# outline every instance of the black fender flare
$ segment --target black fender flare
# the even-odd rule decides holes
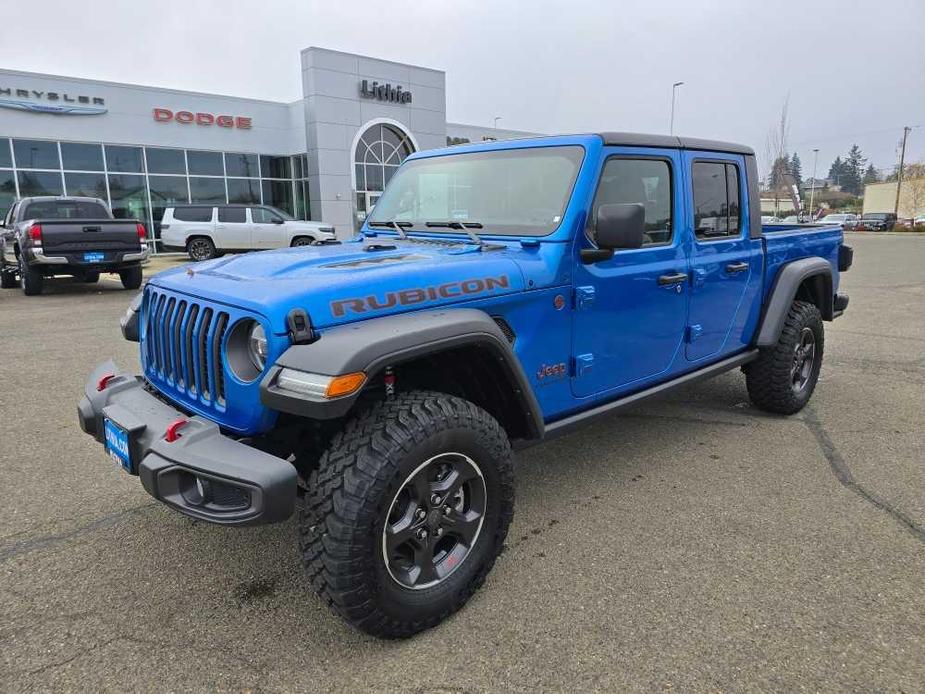
[[[475,345],[487,349],[498,362],[523,410],[530,438],[542,438],[544,431],[542,413],[528,379],[510,344],[494,320],[480,309],[457,309],[426,311],[371,319],[328,329],[315,342],[292,346],[285,351],[262,380],[260,390],[262,403],[272,409],[315,419],[329,419],[346,415],[360,394],[323,401],[308,399],[292,391],[280,389],[276,383],[280,370],[285,367],[307,372],[332,376],[363,371],[370,376],[391,365],[398,365],[416,358],[463,346]]]
[[[820,257],[811,257],[789,262],[779,270],[767,302],[759,329],[757,333],[756,343],[758,347],[772,346],[778,342],[785,320],[799,288],[805,280],[816,277],[822,283],[821,296],[817,296],[820,311],[824,320],[832,320],[834,312],[833,304],[834,300],[832,270],[831,263]]]

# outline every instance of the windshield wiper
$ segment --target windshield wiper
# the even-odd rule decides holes
[[[401,239],[406,240],[408,237],[403,228],[411,228],[414,226],[412,222],[402,221],[388,220],[390,221],[381,221],[367,222],[367,225],[371,227],[385,227],[394,229],[398,234]]]
[[[475,222],[467,221],[465,222],[457,221],[435,222],[427,221],[424,226],[435,228],[447,228],[465,231],[472,241],[481,247],[484,243],[479,235],[472,229],[480,229],[484,226],[479,222]]]

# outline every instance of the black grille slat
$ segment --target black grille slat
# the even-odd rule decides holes
[[[173,360],[172,351],[171,326],[171,319],[176,305],[176,301],[172,296],[167,302],[160,326],[161,330],[161,341],[164,358],[164,374],[168,382],[173,382]]]
[[[229,317],[227,313],[221,312],[218,316],[211,338],[211,360],[210,369],[213,373],[215,398],[218,403],[224,405],[225,399],[225,388],[223,363],[221,357],[221,346],[223,337],[228,324]]]
[[[187,318],[184,338],[185,342],[184,347],[186,376],[186,380],[188,391],[194,394],[198,392],[196,379],[197,367],[198,362],[196,358],[196,353],[193,349],[193,336],[200,308],[194,303],[190,308]]]
[[[211,400],[213,389],[213,385],[211,381],[211,370],[209,367],[209,355],[208,340],[212,331],[212,326],[213,310],[210,308],[205,308],[202,313],[202,317],[198,334],[198,341],[197,348],[199,359],[199,377],[200,391],[204,399]]]
[[[163,354],[161,348],[161,342],[162,324],[161,320],[166,297],[161,294],[157,302],[157,307],[155,315],[154,330],[153,338],[154,342],[155,358],[155,370],[159,373],[163,373]]]
[[[183,362],[183,354],[181,344],[181,330],[187,309],[187,301],[181,300],[178,304],[171,331],[172,341],[172,350],[174,357],[174,379],[178,386],[183,388],[185,380],[185,370]]]

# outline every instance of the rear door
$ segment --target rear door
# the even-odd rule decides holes
[[[598,208],[604,204],[642,204],[645,208],[646,241],[642,248],[616,251],[611,259],[592,264],[574,263],[575,304],[573,326],[573,369],[572,392],[578,398],[618,389],[634,389],[667,376],[683,343],[688,297],[688,263],[685,238],[679,231],[678,221],[683,215],[680,156],[677,150],[607,148],[584,239],[578,240],[581,246],[594,246],[593,224]]]
[[[748,306],[742,306],[751,281],[761,282],[761,239],[751,239],[747,209],[746,172],[744,158],[739,155],[685,151],[684,156],[689,189],[687,194],[692,203],[687,223],[692,230],[690,313],[685,357],[690,361],[719,356],[736,351],[742,347],[740,338],[748,312]]]
[[[288,233],[283,218],[268,207],[250,207],[253,225],[254,248],[263,249],[268,249],[284,247],[289,245]]]
[[[244,249],[250,249],[254,247],[253,228],[248,219],[247,208],[242,206],[219,206],[217,210],[216,229],[216,240],[222,244],[218,247],[229,250]]]

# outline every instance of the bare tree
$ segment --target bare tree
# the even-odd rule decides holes
[[[802,205],[796,187],[796,182],[790,165],[789,142],[790,131],[789,110],[789,93],[785,98],[777,124],[769,130],[766,142],[766,148],[765,153],[768,164],[767,187],[774,197],[775,205],[775,215],[779,216],[780,200],[789,198],[792,202],[797,213],[802,212]]]

